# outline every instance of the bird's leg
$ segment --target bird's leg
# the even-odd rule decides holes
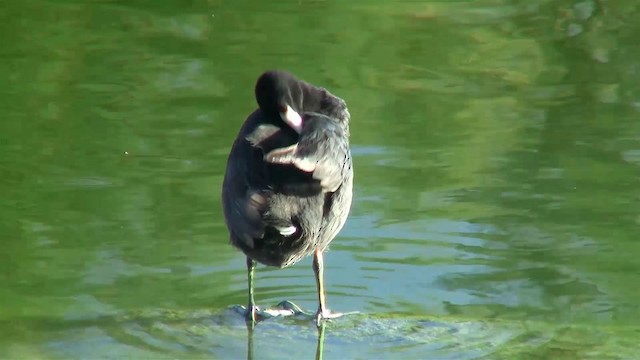
[[[314,254],[313,265],[316,281],[318,294],[319,306],[316,315],[316,322],[319,327],[323,319],[327,319],[334,318],[341,316],[343,314],[337,313],[333,313],[327,309],[326,304],[326,299],[324,285],[323,251],[319,249],[316,249]]]
[[[247,256],[246,261],[248,276],[248,302],[245,315],[248,329],[252,330],[256,323],[256,320],[262,320],[277,316],[286,316],[300,314],[305,314],[298,306],[291,302],[287,301],[281,302],[275,309],[264,309],[262,310],[257,307],[255,303],[254,292],[254,277],[256,262]]]
[[[254,275],[256,263],[251,258],[247,257],[246,262],[248,273],[248,302],[247,309],[246,320],[252,324],[255,324],[256,316],[256,311],[257,309],[255,305],[254,292]]]
[[[326,311],[326,306],[325,302],[326,300],[324,290],[324,282],[323,255],[322,250],[316,249],[313,260],[313,268],[315,275],[318,295],[319,305],[317,313],[316,312],[318,323],[319,323],[322,316]]]

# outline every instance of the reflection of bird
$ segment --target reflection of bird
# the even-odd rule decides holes
[[[290,266],[310,254],[314,255],[313,266],[317,284],[319,304],[317,320],[339,316],[326,308],[323,275],[323,252],[344,225],[350,209],[352,198],[353,170],[348,138],[350,116],[344,101],[324,89],[299,80],[289,73],[278,71],[269,71],[261,75],[256,84],[255,93],[259,108],[249,116],[240,130],[229,155],[222,191],[224,213],[232,244],[244,252],[247,258],[249,295],[247,319],[254,322],[257,310],[253,295],[253,277],[256,261],[270,266],[283,267]]]

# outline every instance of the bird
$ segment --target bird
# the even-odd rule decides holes
[[[352,204],[354,175],[349,140],[350,114],[345,101],[324,88],[299,79],[287,71],[269,70],[259,76],[254,87],[258,108],[250,114],[241,127],[228,156],[221,196],[224,216],[231,244],[246,255],[248,290],[247,321],[254,325],[259,311],[254,298],[254,274],[257,263],[280,268],[291,266],[307,256],[313,255],[313,265],[318,297],[318,307],[315,317],[318,326],[325,320],[343,315],[327,309],[324,281],[324,252],[346,223]]]

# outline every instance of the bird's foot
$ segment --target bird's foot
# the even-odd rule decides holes
[[[316,313],[316,326],[320,326],[323,321],[325,320],[334,319],[347,314],[343,313],[334,312],[330,310],[326,309],[322,310],[319,309]]]
[[[340,313],[325,309],[324,311],[318,310],[315,314],[305,311],[293,302],[284,300],[272,308],[262,309],[256,306],[253,306],[253,319],[250,307],[238,305],[235,306],[236,311],[245,316],[246,321],[254,324],[263,320],[276,317],[297,316],[316,318],[315,319],[318,326],[325,320],[329,320],[348,315],[360,313],[356,311]]]
[[[256,306],[237,306],[244,316],[247,322],[255,323],[269,318],[289,316],[306,315],[312,315],[304,311],[294,303],[286,300],[279,303],[276,307],[272,308],[262,309]]]
[[[299,306],[292,302],[287,300],[285,300],[280,302],[277,306],[280,310],[284,312],[288,312],[292,315],[308,315],[310,314],[306,312],[299,307]]]
[[[266,309],[262,311],[265,317],[293,316],[308,314],[302,310],[299,306],[294,303],[286,300],[281,302],[274,308]]]

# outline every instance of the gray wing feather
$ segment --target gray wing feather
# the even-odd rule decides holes
[[[258,191],[253,190],[245,186],[239,181],[238,177],[230,176],[226,180],[223,186],[223,191],[222,196],[225,203],[224,210],[226,214],[225,218],[232,237],[242,242],[250,248],[254,247],[254,239],[263,237],[264,231],[264,224],[262,216],[267,205],[267,200],[265,196]],[[239,167],[235,169],[241,174],[244,169]]]
[[[346,133],[344,127],[331,123],[323,122],[317,126],[304,127],[298,143],[288,147],[274,150],[265,155],[265,160],[272,163],[293,164],[301,170],[313,173],[313,178],[320,181],[324,191],[333,192],[343,183],[351,160]]]
[[[321,186],[328,192],[336,191],[339,186],[343,183],[347,173],[347,169],[350,165],[351,157],[347,141],[339,141],[344,138],[340,136],[329,135],[326,131],[322,131],[317,137],[303,138],[298,147],[298,155],[302,162],[311,162],[316,164],[313,173],[313,177],[321,182]]]
[[[246,140],[254,147],[264,149],[267,141],[275,135],[280,132],[280,128],[273,125],[267,124],[263,124],[256,127],[256,129],[246,136]]]

